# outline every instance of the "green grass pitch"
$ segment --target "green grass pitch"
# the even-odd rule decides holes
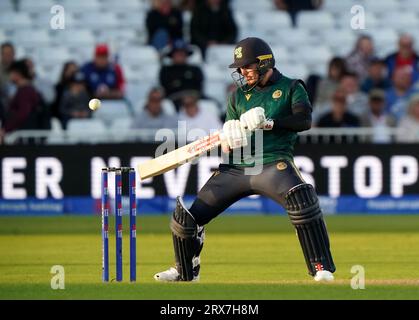
[[[173,252],[169,224],[169,215],[159,216],[139,216],[137,224],[137,268],[138,282],[129,284],[129,259],[128,218],[124,216],[124,283],[101,283],[101,216],[26,217],[0,217],[0,299],[419,299],[419,216],[412,215],[400,216],[325,216],[337,269],[334,283],[316,284],[307,273],[301,250],[293,228],[286,216],[220,216],[207,226],[205,243],[201,258],[201,281],[197,283],[157,283],[152,275],[173,265]],[[65,290],[51,290],[52,265],[63,265],[65,272]],[[362,265],[365,269],[365,289],[351,289],[351,267],[355,265]],[[114,232],[110,234],[110,277],[115,278]]]

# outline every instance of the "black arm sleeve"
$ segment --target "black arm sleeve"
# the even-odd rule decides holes
[[[297,132],[303,131],[307,130],[311,128],[312,119],[311,115],[312,109],[310,105],[306,103],[297,103],[292,106],[292,115],[278,120],[274,120],[273,130],[280,130],[285,129]]]

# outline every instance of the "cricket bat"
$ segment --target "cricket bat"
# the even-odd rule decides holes
[[[222,130],[199,139],[195,141],[170,152],[145,162],[138,165],[138,169],[139,175],[142,180],[159,175],[176,168],[195,159],[213,149],[221,145],[223,138]],[[273,126],[273,120],[267,120],[263,126],[263,130],[270,130]]]

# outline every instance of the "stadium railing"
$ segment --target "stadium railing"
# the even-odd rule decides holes
[[[128,128],[125,130],[108,130],[105,132],[97,132],[93,131],[89,132],[84,131],[80,132],[75,132],[47,130],[24,130],[16,131],[5,136],[4,141],[6,145],[35,143],[42,144],[64,144],[85,143],[89,144],[100,143],[142,142],[151,143],[156,141],[155,137],[157,130],[151,129],[132,129]],[[399,130],[396,128],[389,128],[379,132],[375,128],[362,127],[360,128],[313,128],[308,131],[299,133],[299,143],[327,143],[331,142],[336,143],[366,143],[370,142],[387,143],[394,142]],[[177,136],[178,132],[176,127],[173,131],[179,141],[185,138]]]

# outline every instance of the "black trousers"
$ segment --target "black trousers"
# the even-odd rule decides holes
[[[290,189],[295,186],[304,183],[300,173],[292,161],[284,160],[280,160],[263,166],[262,172],[257,175],[247,175],[244,168],[222,164],[219,167],[199,192],[195,200],[190,209],[190,211],[198,225],[203,226],[217,216],[234,203],[244,197],[256,194],[262,195],[272,199],[284,207],[285,205],[285,196]]]

